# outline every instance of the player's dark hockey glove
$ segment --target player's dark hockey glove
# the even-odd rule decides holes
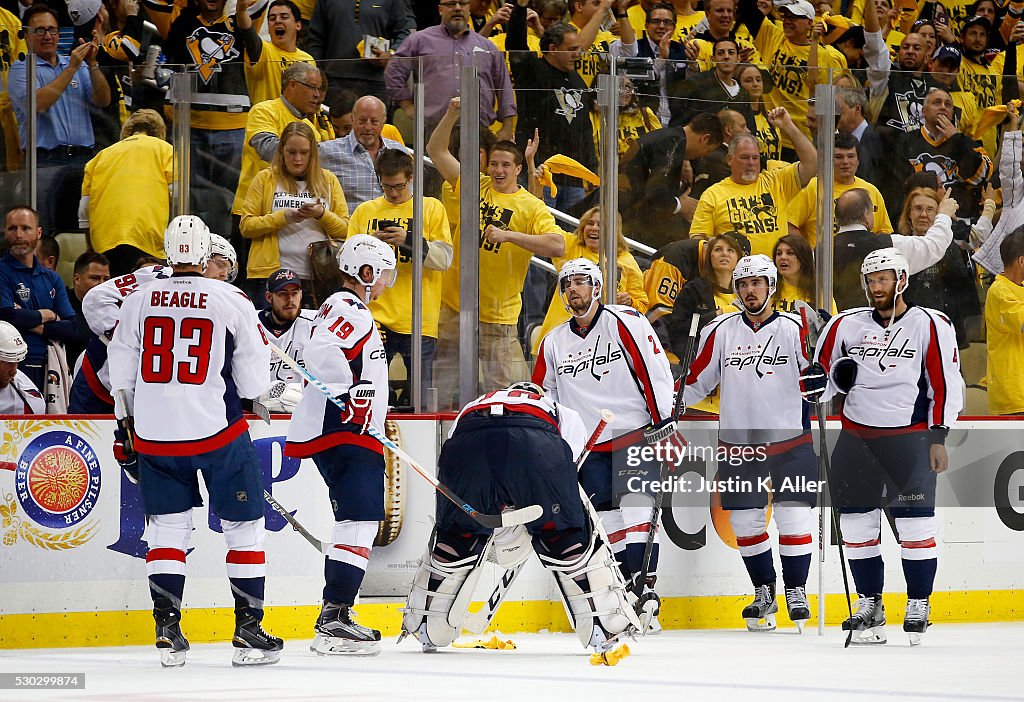
[[[844,357],[837,360],[833,365],[831,371],[831,379],[838,391],[845,394],[849,392],[855,384],[857,372],[857,364],[855,360],[849,357]]]
[[[662,446],[664,451],[670,446],[675,447],[670,450],[674,453],[663,456],[671,461],[676,460],[668,457],[673,456],[681,456],[685,450],[686,442],[678,432],[675,420],[670,418],[661,421],[657,424],[645,429],[644,436],[648,446]]]
[[[113,455],[130,481],[134,484],[138,484],[139,479],[138,456],[134,449],[134,434],[131,419],[118,419],[114,434]]]
[[[814,363],[801,372],[799,381],[801,395],[808,403],[817,404],[826,389],[828,378],[823,367],[819,363]]]
[[[342,423],[352,423],[360,426],[360,433],[364,433],[372,420],[372,405],[375,398],[375,390],[372,384],[361,380],[350,387],[349,391],[341,395],[339,399],[345,404],[345,408],[341,413]]]

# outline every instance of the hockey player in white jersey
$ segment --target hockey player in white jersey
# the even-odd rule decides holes
[[[118,320],[118,315],[125,298],[153,280],[170,278],[173,272],[171,267],[157,264],[151,264],[142,267],[131,273],[108,280],[90,289],[82,300],[82,312],[93,336],[86,345],[81,364],[72,383],[69,405],[69,414],[111,414],[114,410],[114,401],[111,395],[107,348]]]
[[[0,320],[0,414],[13,415],[46,414],[46,406],[42,395],[28,376],[18,369],[18,364],[27,357],[28,347],[20,333],[12,324]]]
[[[211,233],[211,244],[210,255],[206,263],[203,276],[219,280],[232,284],[237,277],[238,267],[236,251],[227,239],[215,233]]]
[[[720,387],[719,446],[727,451],[728,460],[719,460],[716,481],[731,488],[720,491],[722,507],[730,512],[730,520],[743,561],[755,591],[753,602],[741,611],[750,631],[770,631],[776,628],[776,576],[767,524],[767,507],[771,493],[774,517],[779,533],[779,546],[787,606],[790,618],[801,632],[810,614],[805,588],[812,554],[813,508],[816,504],[816,461],[810,432],[809,407],[800,393],[800,374],[810,363],[802,341],[800,320],[792,314],[775,310],[772,301],[779,273],[769,257],[761,254],[741,258],[733,272],[733,287],[743,310],[719,316],[702,329],[698,349],[686,379],[684,402],[688,407]],[[763,480],[770,477],[770,489]]]
[[[913,645],[919,643],[928,625],[929,601],[936,573],[938,521],[935,516],[936,475],[949,467],[944,440],[963,405],[964,385],[960,372],[956,337],[949,319],[941,313],[903,300],[909,277],[907,261],[897,249],[887,248],[869,253],[861,267],[861,284],[872,306],[846,311],[832,318],[823,330],[815,349],[815,360],[830,377],[822,399],[826,400],[838,393],[846,393],[841,413],[842,429],[832,454],[831,492],[838,507],[843,541],[859,597],[855,614],[843,624],[857,643],[884,643],[883,564],[880,547],[881,506],[889,506],[899,538],[908,599],[904,627]]]
[[[543,388],[552,400],[578,411],[588,432],[593,430],[600,420],[600,409],[612,402],[616,420],[604,432],[611,439],[599,443],[581,467],[580,481],[603,520],[611,545],[632,593],[640,576],[649,529],[658,527],[651,524],[653,496],[627,493],[627,480],[644,471],[646,480],[657,481],[661,469],[657,463],[640,461],[638,466],[627,465],[627,454],[636,452],[634,447],[661,441],[666,434],[671,442],[677,440],[673,410],[673,384],[669,362],[649,321],[633,308],[622,305],[605,305],[600,302],[602,279],[599,267],[585,258],[568,261],[559,272],[558,291],[572,318],[551,331],[541,342],[532,380]],[[655,540],[642,600],[654,600],[656,614],[659,600],[654,592],[659,543]]]
[[[481,511],[497,513],[506,507],[542,506],[544,513],[530,524],[496,530],[485,529],[442,495],[437,496],[435,530],[417,570],[404,612],[402,635],[415,635],[426,652],[450,645],[459,635],[485,558],[492,543],[497,562],[507,569],[517,568],[535,551],[543,565],[553,572],[581,644],[599,653],[611,650],[623,635],[632,635],[639,626],[608,546],[599,538],[581,500],[574,463],[588,438],[578,413],[545,397],[543,390],[532,383],[517,383],[506,389],[486,394],[465,406],[456,419],[438,458],[438,479]]]
[[[315,639],[310,649],[321,655],[349,654],[374,655],[380,652],[380,632],[354,622],[352,609],[366,569],[379,521],[384,519],[384,483],[385,465],[382,444],[364,432],[370,424],[383,435],[388,406],[388,371],[382,339],[367,305],[395,282],[396,260],[392,247],[369,235],[357,235],[348,237],[338,257],[343,287],[324,302],[316,317],[312,335],[303,350],[305,364],[347,407],[342,412],[317,389],[307,387],[293,413],[284,454],[297,458],[312,458],[327,484],[335,520],[331,547],[325,559],[323,605],[315,627]]]
[[[268,306],[258,314],[261,327],[267,340],[278,347],[297,362],[303,364],[302,350],[311,336],[315,315],[315,311],[302,309],[302,289],[300,279],[294,271],[283,268],[276,271],[268,278],[264,297]],[[275,385],[283,385],[278,396],[266,403],[269,411],[291,413],[301,398],[302,390],[302,377],[286,365],[276,356],[271,356],[271,375]]]
[[[180,216],[171,221],[165,234],[165,250],[174,275],[154,281],[125,300],[109,348],[110,379],[118,426],[113,453],[128,471],[133,460],[137,461],[141,496],[147,523],[144,537],[148,544],[147,571],[156,625],[156,642],[163,666],[183,666],[189,645],[180,628],[186,557],[192,530],[192,509],[201,505],[197,473],[202,471],[213,511],[220,517],[227,548],[227,573],[235,604],[234,665],[272,664],[278,660],[284,643],[262,629],[265,574],[263,484],[261,467],[248,433],[242,409],[269,386],[269,348],[260,331],[254,308],[244,295],[226,283],[201,276],[210,248],[210,231],[198,216]]]

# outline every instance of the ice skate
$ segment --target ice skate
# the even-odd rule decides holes
[[[930,625],[929,618],[930,607],[928,598],[920,599],[908,599],[903,629],[909,635],[910,645],[915,646],[920,644],[924,633]]]
[[[776,600],[774,584],[767,584],[756,587],[753,602],[745,607],[742,612],[742,616],[746,622],[747,630],[753,632],[768,632],[776,630],[776,621],[775,614],[778,610],[778,604]]]
[[[360,625],[354,621],[350,606],[330,603],[325,603],[315,625],[316,635],[310,650],[319,655],[377,655],[381,652],[380,645],[381,636],[379,631]]]
[[[636,598],[633,594],[635,585],[630,585],[629,591],[631,603],[640,620],[642,626],[639,634],[644,635],[657,635],[663,630],[657,618],[660,612],[661,599],[653,589],[654,578],[648,578],[640,597]]]
[[[809,605],[806,594],[806,589],[802,586],[785,589],[786,600],[789,617],[796,626],[800,634],[802,635],[806,621],[810,618]]]
[[[266,665],[278,662],[283,648],[283,640],[267,633],[262,627],[259,619],[250,612],[236,614],[236,627],[232,643],[235,649],[232,661],[233,666]]]
[[[180,667],[185,664],[186,654],[190,647],[180,628],[181,611],[174,607],[167,608],[154,608],[154,618],[156,622],[156,637],[155,644],[160,653],[162,667]]]
[[[883,603],[880,596],[859,596],[857,602],[857,611],[842,624],[842,630],[853,632],[851,643],[858,645],[885,644],[887,640],[884,628],[886,623]]]

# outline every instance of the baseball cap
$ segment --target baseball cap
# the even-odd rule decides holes
[[[815,20],[815,11],[811,3],[806,0],[774,0],[775,8],[780,11],[785,10],[796,16],[812,20]]]
[[[301,282],[298,276],[293,270],[282,268],[274,272],[267,280],[267,290],[272,293],[277,292],[290,285],[294,285],[301,288]]]
[[[942,45],[936,49],[932,56],[932,60],[952,64],[958,67],[961,64],[962,56],[961,52],[955,47],[947,45]]]
[[[101,0],[68,0],[67,4],[68,14],[75,26],[80,26],[85,24],[94,20],[100,9],[101,4]]]
[[[976,15],[965,20],[961,28],[961,35],[970,27],[975,26],[980,26],[984,28],[987,33],[991,34],[993,30],[990,20],[986,17]]]

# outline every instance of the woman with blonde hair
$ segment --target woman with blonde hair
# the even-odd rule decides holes
[[[305,298],[311,294],[310,282],[312,274],[308,249],[316,242],[332,239],[343,240],[347,233],[349,215],[346,201],[338,179],[333,173],[320,167],[316,137],[308,124],[300,121],[288,124],[283,130],[271,165],[256,175],[243,202],[240,225],[241,236],[252,240],[247,269],[247,292],[256,299],[263,299],[262,290],[267,278],[280,267],[295,271],[302,283]]]
[[[621,217],[616,215],[617,258],[616,263],[618,271],[615,304],[631,306],[643,314],[647,310],[648,300],[643,283],[643,275],[624,238]],[[599,207],[593,207],[583,213],[574,234],[563,232],[565,239],[565,254],[552,261],[559,271],[566,262],[582,257],[599,264],[601,216]],[[532,345],[532,354],[536,354],[541,339],[555,327],[569,319],[569,315],[557,294],[553,294],[540,331]]]

